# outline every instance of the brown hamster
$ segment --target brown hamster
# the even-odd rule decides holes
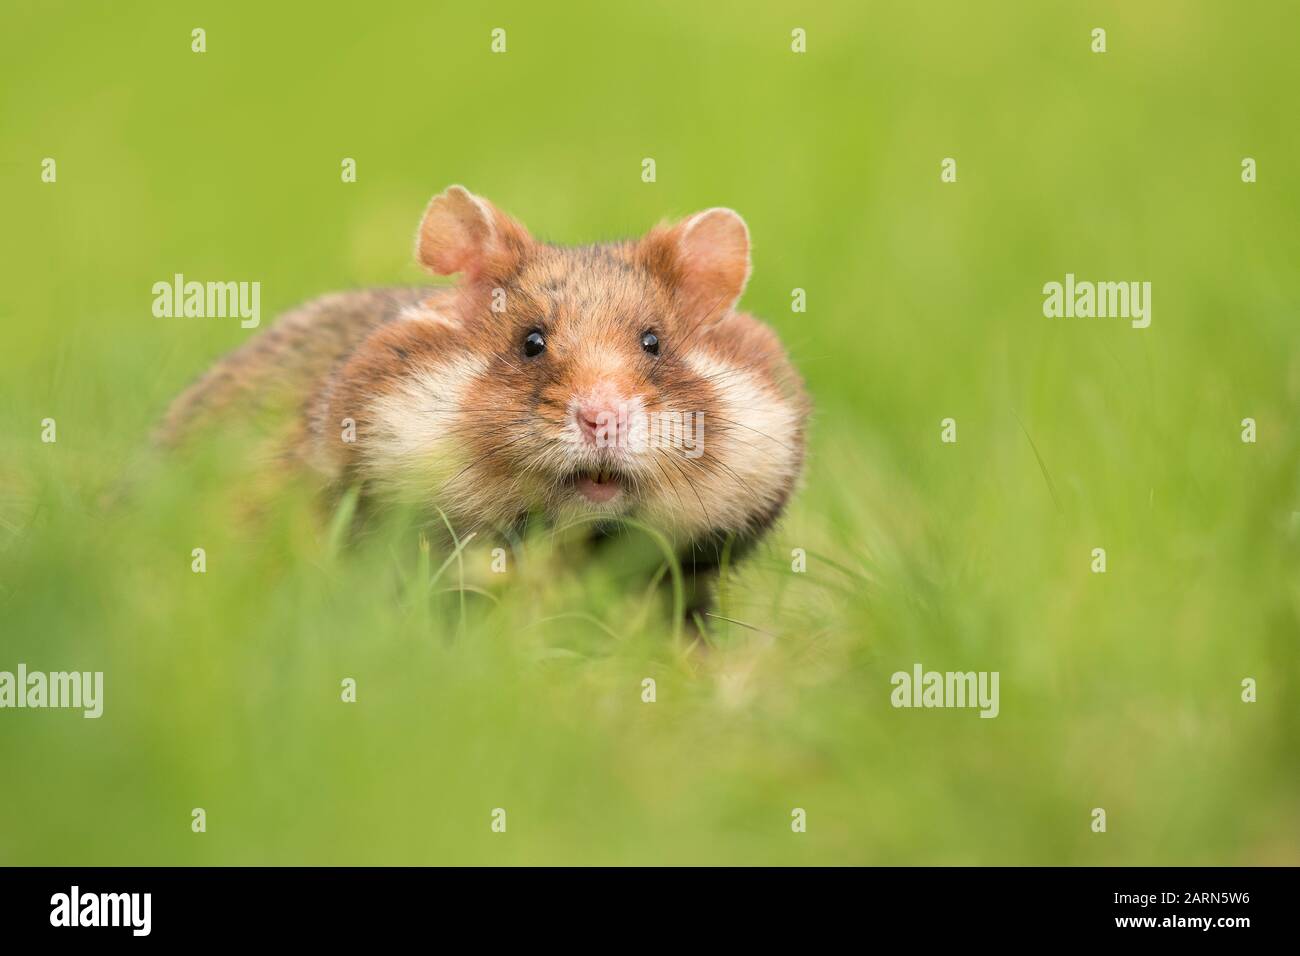
[[[566,248],[535,241],[522,225],[458,185],[432,199],[417,231],[415,257],[432,274],[462,276],[454,287],[367,291],[327,295],[283,316],[274,326],[222,360],[174,403],[161,429],[164,440],[175,441],[215,410],[279,396],[301,404],[301,421],[290,453],[339,489],[358,485],[366,498],[437,505],[459,531],[508,529],[530,514],[559,522],[578,516],[634,517],[659,529],[682,550],[685,568],[705,575],[730,537],[736,555],[756,541],[781,513],[800,474],[809,404],[802,385],[773,330],[735,307],[749,276],[749,234],[743,219],[730,209],[714,208],[652,230],[638,241]]]

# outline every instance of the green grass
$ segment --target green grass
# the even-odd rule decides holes
[[[0,262],[0,668],[104,670],[105,715],[95,722],[70,711],[0,710],[0,863],[911,863],[1300,863],[1300,472],[1296,93],[1298,12],[1291,3],[1177,4],[579,4],[551,13],[538,4],[372,4],[341,15],[247,3],[6,3],[0,35]],[[228,447],[176,462],[142,456],[149,426],[188,379],[249,334],[234,320],[153,318],[150,285],[170,277],[261,281],[263,318],[328,289],[420,281],[409,247],[424,202],[451,182],[465,182],[550,240],[577,242],[637,234],[661,218],[728,204],[749,220],[755,271],[743,303],[782,333],[816,400],[805,486],[763,551],[727,578],[721,614],[708,655],[685,653],[657,602],[618,562],[581,562],[563,541],[532,538],[503,582],[478,540],[453,559],[397,522],[343,548],[300,491],[267,492]],[[1043,318],[1041,287],[1064,276],[1153,282],[1153,324]],[[1001,714],[891,708],[890,675],[920,662],[935,670],[999,670]],[[358,159],[358,183],[339,183],[343,156]],[[1258,159],[1259,182],[1240,182],[1241,157]],[[1109,53],[1089,52],[1094,26],[1107,27]],[[508,54],[488,52],[495,26],[508,29]],[[808,30],[808,53],[788,51],[793,26]],[[190,53],[192,27],[208,29],[208,53]],[[944,156],[958,159],[958,183],[939,183]],[[208,832],[190,832],[190,808],[206,808]],[[57,158],[58,183],[39,181],[44,156]],[[1258,420],[1258,443],[1240,442],[1242,418]],[[658,182],[640,182],[641,158],[657,159]],[[1108,832],[1090,832],[1091,808],[1107,809]],[[1090,573],[1092,548],[1107,549],[1108,572]],[[939,442],[944,417],[957,419],[957,444]],[[791,833],[791,808],[807,809],[807,833]],[[130,475],[131,495],[111,507],[103,501]],[[507,833],[489,831],[493,808],[508,810]],[[790,572],[791,549],[808,551],[807,573]],[[342,678],[357,680],[358,702],[340,702]],[[192,548],[207,550],[207,573],[190,572]],[[1258,702],[1240,701],[1242,678],[1258,681]],[[790,312],[794,287],[807,289],[808,312]],[[57,419],[57,443],[39,441],[44,418]],[[657,680],[657,702],[641,702],[644,678]]]

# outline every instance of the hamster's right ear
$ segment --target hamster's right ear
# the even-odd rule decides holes
[[[467,280],[473,281],[483,275],[504,276],[515,270],[532,240],[524,227],[500,211],[488,201],[471,193],[460,185],[453,185],[430,201],[417,232],[415,252],[417,261],[430,272],[441,275],[463,272]]]

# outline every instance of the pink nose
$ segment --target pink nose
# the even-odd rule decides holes
[[[600,390],[578,401],[574,408],[574,417],[580,433],[586,443],[604,447],[617,446],[627,430],[626,405],[612,390]]]

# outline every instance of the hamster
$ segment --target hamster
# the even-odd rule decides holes
[[[655,527],[677,546],[695,583],[692,610],[707,606],[708,579],[728,539],[737,558],[761,538],[783,511],[801,474],[810,402],[773,329],[735,308],[750,274],[750,239],[745,221],[732,210],[716,207],[654,229],[638,240],[569,248],[534,240],[520,223],[458,185],[431,200],[416,232],[415,257],[431,274],[461,277],[453,286],[348,292],[324,296],[284,315],[269,329],[226,357],[173,402],[159,433],[171,445],[220,412],[278,399],[298,406],[298,424],[286,450],[292,461],[321,475],[332,489],[359,488],[364,499],[437,506],[458,531],[506,531],[532,515],[558,524],[579,517],[632,518]]]

